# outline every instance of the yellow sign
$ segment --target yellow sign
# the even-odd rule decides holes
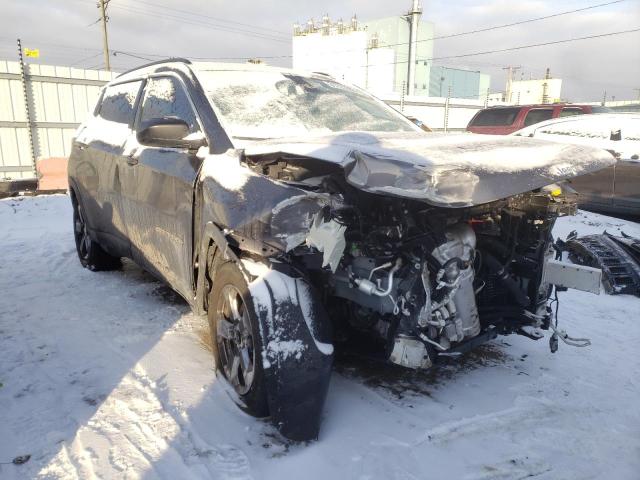
[[[24,51],[25,56],[28,57],[35,58],[39,58],[39,49],[33,49],[25,48]]]

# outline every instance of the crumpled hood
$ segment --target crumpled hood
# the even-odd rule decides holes
[[[313,136],[293,139],[277,139],[246,143],[244,147],[246,156],[261,155],[278,152],[315,158],[338,164],[344,168],[347,182],[364,191],[417,199],[436,206],[462,207],[486,203],[536,189],[552,183],[602,169],[615,163],[614,157],[605,150],[585,146],[571,145],[519,137],[468,134],[412,133],[362,133],[357,132],[318,137]]]

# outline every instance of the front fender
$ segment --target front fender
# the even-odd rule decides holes
[[[298,441],[312,440],[318,437],[322,411],[328,390],[333,360],[333,349],[330,322],[314,290],[304,279],[292,277],[249,260],[241,260],[251,277],[248,282],[255,310],[259,322],[263,348],[262,362],[266,385],[268,403],[272,419],[280,431],[285,437]]]

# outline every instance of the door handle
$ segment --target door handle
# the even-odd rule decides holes
[[[134,154],[136,153],[133,153],[127,156],[127,164],[131,166],[134,166],[138,164],[138,157]]]

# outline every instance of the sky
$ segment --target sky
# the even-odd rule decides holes
[[[118,72],[164,56],[215,59],[245,57],[261,57],[273,65],[290,66],[292,24],[297,21],[304,23],[312,17],[318,20],[326,13],[333,19],[349,19],[354,13],[362,21],[405,14],[410,6],[411,0],[325,0],[321,2],[306,0],[110,0],[107,8],[109,43],[116,56],[111,56],[112,68]],[[491,91],[504,91],[506,78],[505,65],[521,66],[514,78],[541,78],[548,66],[552,76],[563,79],[562,96],[571,101],[599,101],[606,92],[607,99],[629,100],[638,98],[640,85],[640,31],[620,35],[527,49],[439,61],[441,65],[474,70],[491,74]],[[89,68],[103,68],[101,25],[96,0],[0,0],[0,60],[15,60],[17,55],[16,38],[21,38],[24,47],[40,49],[40,58],[33,62]],[[640,28],[640,0],[624,0],[607,6],[517,26],[434,41],[434,57],[450,56]],[[422,0],[423,19],[434,23],[436,37],[539,17],[607,2],[612,0],[491,0],[480,2],[468,1]]]

